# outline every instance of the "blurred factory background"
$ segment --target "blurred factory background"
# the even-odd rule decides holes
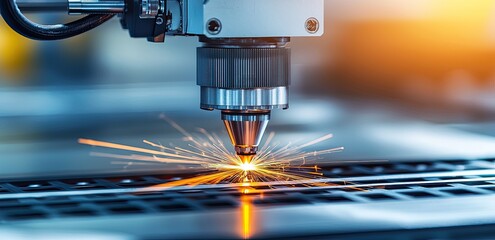
[[[405,1],[383,0],[326,0],[325,34],[323,38],[292,39],[293,79],[291,90],[291,110],[274,112],[269,131],[277,131],[281,140],[317,136],[331,132],[337,135],[331,144],[346,147],[346,151],[335,155],[334,159],[390,159],[495,156],[495,2],[490,0],[467,1],[461,0],[427,0]],[[141,170],[156,166],[125,166],[112,164],[112,160],[89,157],[90,148],[76,144],[80,137],[140,145],[142,139],[176,143],[181,141],[180,135],[158,117],[162,112],[193,132],[196,126],[219,132],[224,131],[217,113],[199,110],[199,89],[196,85],[196,48],[199,44],[196,38],[167,38],[165,44],[153,44],[140,39],[130,39],[116,18],[96,30],[70,40],[53,42],[33,42],[13,33],[4,23],[0,23],[0,165],[1,176],[19,176],[31,174],[67,174],[84,172]],[[45,23],[63,21],[64,14],[51,13],[32,16]]]

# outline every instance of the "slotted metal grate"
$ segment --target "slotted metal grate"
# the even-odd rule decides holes
[[[249,197],[253,204],[260,207],[282,206],[302,204],[362,204],[380,201],[408,201],[429,198],[449,198],[461,196],[469,196],[495,194],[495,158],[485,160],[461,160],[426,162],[376,163],[370,163],[323,167],[322,171],[328,178],[315,181],[329,183],[321,187],[308,187],[300,183],[284,184],[272,184],[250,187],[242,192],[236,187],[229,185],[220,185],[200,186],[192,188],[185,187],[166,190],[152,189],[144,191],[136,191],[137,188],[145,188],[172,181],[176,176],[153,174],[155,175],[119,176],[86,178],[4,181],[0,182],[0,221],[15,221],[70,217],[88,217],[124,214],[144,214],[168,212],[207,211],[214,209],[238,208],[243,198]]]

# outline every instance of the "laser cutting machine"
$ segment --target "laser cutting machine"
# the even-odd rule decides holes
[[[88,37],[54,43],[38,42],[29,48],[17,41],[24,40],[0,21],[0,49],[12,51],[0,53],[0,234],[3,239],[96,239],[223,239],[493,239],[495,233],[495,146],[495,127],[494,88],[484,84],[482,91],[472,92],[473,80],[486,80],[473,73],[486,72],[492,83],[495,48],[487,30],[489,16],[493,16],[494,3],[490,1],[400,1],[250,0],[90,0],[0,0],[2,15],[15,30],[31,39],[56,40],[78,35],[113,19]],[[257,179],[251,184],[243,178],[167,188],[170,184],[223,172],[203,165],[164,163],[151,154],[79,145],[76,138],[89,137],[134,147],[148,146],[143,138],[173,149],[188,149],[192,142],[179,131],[157,119],[158,114],[165,111],[196,139],[208,140],[193,130],[206,125],[213,137],[222,128],[217,115],[196,109],[199,92],[201,96],[201,108],[220,112],[240,158],[249,161],[257,147],[271,114],[275,120],[270,127],[276,135],[266,135],[254,163],[271,151],[291,154],[285,146],[306,146],[301,150],[317,159],[293,164],[316,177],[297,181]],[[3,61],[8,55],[25,56],[17,64],[33,72],[23,79],[5,75]],[[59,16],[67,13],[89,15],[73,23],[43,26],[26,19],[19,13],[39,13],[37,21],[60,22]],[[291,111],[276,111],[288,107],[288,92],[291,75],[289,41],[294,55]],[[316,151],[342,146],[346,151],[317,157]],[[307,147],[307,141],[335,134],[335,139]],[[197,60],[198,88],[185,80],[195,78],[191,70]],[[130,39],[127,34],[154,42],[167,41],[166,46]],[[323,35],[323,1],[325,6],[327,32]],[[452,89],[439,88],[440,83],[455,83]],[[440,95],[449,93],[450,101],[440,102]],[[16,48],[8,49],[6,35]],[[283,157],[272,157],[274,161],[285,163]],[[127,31],[120,29],[117,14]],[[299,173],[283,167],[283,173]],[[80,77],[73,69],[89,74]],[[420,106],[415,100],[421,100],[428,107]]]
[[[291,71],[291,52],[289,47],[290,37],[317,37],[323,34],[324,13],[323,0],[136,0],[83,0],[51,1],[20,1],[8,0],[0,3],[2,15],[11,28],[26,37],[38,40],[57,40],[76,36],[96,27],[110,19],[116,14],[120,17],[122,25],[133,38],[145,38],[152,43],[164,42],[167,36],[197,36],[202,44],[197,50],[197,83],[201,89],[201,110],[221,110],[221,117],[237,154],[247,161],[255,155],[268,123],[272,109],[287,109],[289,105],[289,90]],[[89,15],[72,23],[56,25],[42,25],[29,21],[21,12],[22,8],[41,11],[65,9],[71,14],[87,14]],[[142,57],[145,62],[147,56],[135,56]]]

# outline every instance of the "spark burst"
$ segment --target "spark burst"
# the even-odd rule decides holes
[[[249,162],[229,151],[220,137],[203,129],[198,129],[199,134],[193,135],[171,120],[166,119],[172,126],[184,135],[184,140],[188,142],[189,149],[178,147],[168,147],[161,144],[146,140],[142,141],[151,148],[144,148],[108,142],[86,139],[79,139],[79,143],[91,146],[122,150],[133,152],[132,154],[113,154],[97,152],[92,156],[106,157],[140,163],[145,164],[155,163],[164,164],[177,164],[189,166],[198,166],[210,171],[205,174],[190,178],[175,181],[164,184],[158,187],[191,186],[208,184],[231,183],[238,183],[248,186],[255,183],[270,182],[284,182],[309,180],[323,176],[316,162],[321,156],[341,151],[344,147],[333,148],[316,151],[307,152],[303,149],[331,139],[334,135],[330,134],[300,145],[289,143],[280,147],[278,143],[272,143],[276,133],[270,133],[259,153]],[[320,185],[324,183],[312,183],[312,185]]]

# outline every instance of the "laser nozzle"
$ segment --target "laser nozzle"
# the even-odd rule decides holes
[[[270,111],[258,112],[234,111],[222,111],[222,119],[225,125],[232,143],[236,152],[244,162],[250,162],[255,155],[257,154],[258,148],[270,118]]]
[[[255,154],[251,155],[238,155],[241,160],[242,163],[245,164],[250,164],[252,161],[255,155]]]

